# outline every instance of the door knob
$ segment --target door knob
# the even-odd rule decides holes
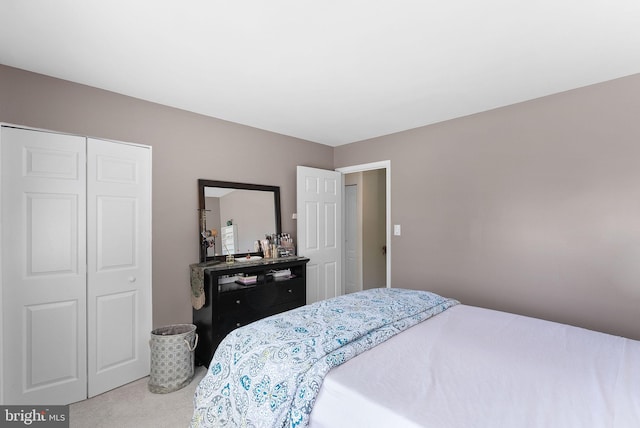
[[[136,277],[134,276],[130,276],[129,278],[128,276],[128,280],[130,283],[134,283],[136,281]]]

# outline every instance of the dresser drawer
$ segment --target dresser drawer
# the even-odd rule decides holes
[[[263,317],[262,313],[254,312],[245,312],[247,313],[235,314],[223,314],[218,320],[218,330],[219,334],[222,338],[230,332],[235,329],[239,327],[247,325]]]
[[[305,304],[305,286],[304,281],[295,279],[279,282],[274,282],[249,288],[245,290],[225,293],[220,296],[217,317],[221,330],[225,334],[237,327],[242,326],[266,316],[297,307]]]
[[[218,316],[229,315],[235,313],[243,313],[248,311],[250,307],[249,300],[245,291],[240,291],[236,292],[227,293],[220,295],[219,301],[217,307],[219,312]]]
[[[274,304],[279,306],[286,303],[295,302],[300,302],[305,303],[305,285],[303,280],[299,279],[294,279],[281,282],[276,282],[274,285],[277,291],[277,300]]]

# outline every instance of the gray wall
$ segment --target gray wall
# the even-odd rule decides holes
[[[392,285],[429,290],[461,299],[465,303],[510,311],[587,327],[640,339],[640,119],[640,75],[634,76],[422,128],[336,148],[311,143],[15,69],[0,65],[0,121],[64,132],[153,145],[153,284],[154,326],[191,321],[187,265],[198,260],[197,178],[281,186],[283,231],[295,232],[295,164],[327,169],[391,159],[392,223],[402,225],[402,237],[392,237]],[[242,169],[233,161],[210,164],[214,158],[243,159]],[[279,168],[261,168],[270,162]]]
[[[464,303],[489,307],[568,323],[640,339],[640,74],[459,119],[339,147],[334,150],[335,168],[383,160],[391,160],[392,223],[402,225],[402,236],[392,238],[392,282],[394,286],[430,290],[460,299]]]
[[[0,121],[15,124],[57,131],[149,145],[153,147],[153,320],[155,327],[168,324],[191,322],[191,314],[188,265],[198,261],[198,217],[197,178],[281,186],[282,231],[295,233],[296,223],[290,218],[295,209],[296,164],[329,169],[333,166],[333,148],[175,109],[104,91],[0,65]],[[227,161],[212,163],[216,158]]]

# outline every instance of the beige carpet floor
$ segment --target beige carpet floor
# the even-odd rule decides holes
[[[136,381],[92,398],[79,402],[71,404],[69,410],[70,428],[171,428],[188,427],[190,422],[193,410],[193,396],[197,385],[207,371],[204,366],[195,367],[194,378],[189,385],[179,390],[166,394],[155,394],[148,391],[148,377]]]

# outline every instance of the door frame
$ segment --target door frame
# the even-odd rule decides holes
[[[361,231],[356,231],[354,226],[352,231],[347,227],[353,218],[351,214],[355,217],[355,225],[360,225],[360,220],[362,217],[360,200],[358,200],[361,193],[361,183],[353,184],[347,184],[343,175],[344,209],[344,220],[343,222],[345,226],[343,231],[344,241],[344,264],[343,268],[344,272],[344,294],[349,293],[349,278],[347,278],[350,272],[350,264],[349,260],[350,256],[348,246],[350,242],[350,237],[351,233],[356,232],[353,241],[356,243],[355,248],[357,269],[355,273],[356,287],[352,288],[350,292],[359,291],[363,291],[363,275],[362,244],[363,239]],[[355,209],[353,213],[350,213],[350,206],[354,206],[349,203],[351,198],[355,198]],[[355,192],[350,192],[350,190],[355,190]]]
[[[334,170],[344,175],[351,173],[382,169],[385,169],[386,189],[386,198],[385,202],[386,206],[386,246],[387,250],[386,265],[386,288],[391,288],[391,201],[391,160],[385,160],[362,164],[337,168]],[[345,192],[342,192],[342,217],[341,221],[344,237],[345,219]],[[342,271],[342,291],[344,295],[345,273],[345,268]],[[343,265],[345,267],[345,251],[342,251]],[[344,239],[342,245],[344,250]],[[344,179],[343,186],[344,188]]]

